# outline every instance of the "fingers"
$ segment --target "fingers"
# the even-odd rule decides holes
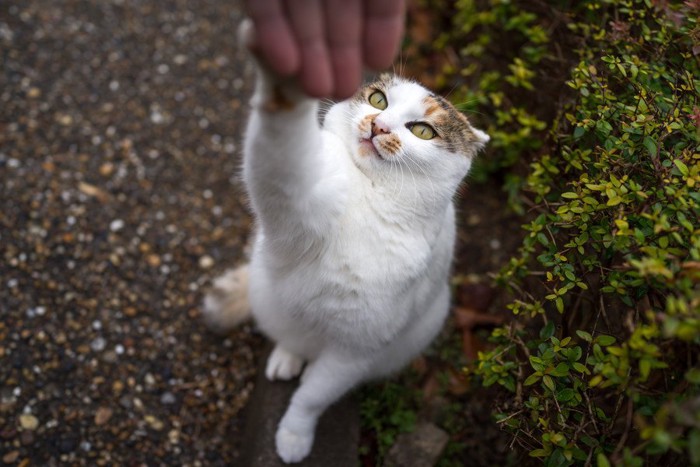
[[[256,50],[272,70],[280,75],[297,77],[303,90],[312,97],[325,97],[348,98],[355,92],[361,83],[363,65],[376,69],[388,67],[392,62],[402,38],[405,9],[405,0],[245,0],[248,11],[255,24],[256,36],[253,41]]]
[[[334,90],[333,72],[328,49],[326,45],[326,32],[323,2],[319,0],[288,0],[286,4],[289,19],[300,49],[301,67],[298,77],[303,90],[312,97],[324,97],[332,95]]]
[[[361,46],[362,22],[363,14],[361,1],[335,0],[325,0],[326,38],[329,49],[330,63],[333,75],[333,96],[339,99],[347,98],[354,94],[362,80],[362,51]]]
[[[405,0],[364,0],[364,27],[363,56],[364,62],[369,68],[378,69],[390,66],[395,56],[403,36],[405,9]]]
[[[248,13],[255,24],[256,37],[252,41],[255,45],[256,53],[260,53],[266,64],[275,72],[284,76],[296,75],[301,67],[301,60],[298,46],[286,17],[281,0],[246,0],[245,2]]]

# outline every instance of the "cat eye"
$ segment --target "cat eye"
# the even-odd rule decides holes
[[[410,124],[409,128],[412,133],[416,136],[422,139],[426,140],[430,140],[437,136],[436,132],[430,125],[423,123],[416,123]]]
[[[375,108],[381,110],[385,110],[388,105],[386,98],[383,92],[376,90],[370,94],[368,98],[368,102]]]

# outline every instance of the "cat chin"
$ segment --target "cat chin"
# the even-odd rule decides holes
[[[361,139],[359,145],[358,149],[358,153],[360,157],[373,158],[378,158],[385,161],[385,157],[381,155],[380,149],[376,147],[374,143],[369,139]]]

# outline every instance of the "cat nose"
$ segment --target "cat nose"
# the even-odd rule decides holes
[[[372,122],[371,129],[372,137],[376,136],[379,134],[386,134],[390,133],[390,129],[389,128],[386,124],[382,122],[377,119],[376,119]]]

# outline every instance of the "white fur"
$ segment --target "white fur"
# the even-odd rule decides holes
[[[252,203],[258,229],[248,270],[250,308],[259,328],[277,344],[265,370],[269,379],[289,379],[299,374],[306,362],[301,384],[279,426],[276,441],[278,454],[286,462],[298,462],[310,453],[317,419],[326,408],[359,383],[397,371],[425,348],[440,330],[449,306],[448,278],[455,235],[452,195],[469,169],[472,154],[450,154],[433,142],[414,137],[405,123],[422,119],[424,111],[422,99],[429,94],[422,86],[400,79],[386,91],[389,107],[376,117],[402,140],[401,153],[380,158],[358,155],[361,119],[379,111],[365,103],[347,101],[334,105],[327,114],[322,128],[318,122],[318,102],[301,96],[291,85],[277,83],[273,77],[261,72],[244,145],[244,178]],[[277,84],[294,103],[291,109],[272,111],[265,110]],[[215,315],[220,306],[210,299],[207,313]]]

